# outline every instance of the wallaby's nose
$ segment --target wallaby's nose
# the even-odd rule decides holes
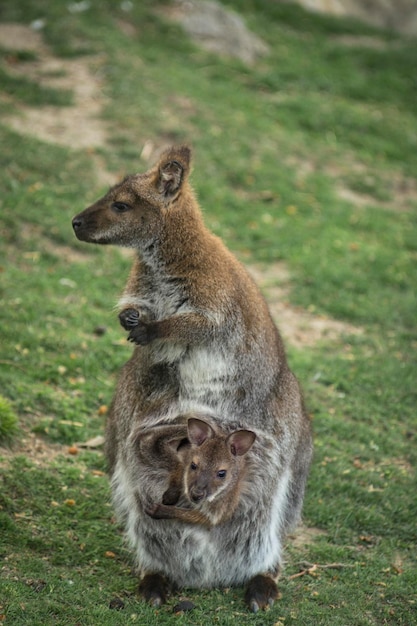
[[[82,226],[82,220],[78,217],[74,217],[72,221],[72,225],[75,232],[76,231]]]
[[[190,495],[191,495],[191,497],[192,501],[197,503],[203,499],[205,494],[204,491],[197,490],[193,490]]]

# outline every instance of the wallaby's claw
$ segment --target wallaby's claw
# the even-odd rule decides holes
[[[149,325],[143,322],[139,322],[135,327],[131,329],[127,339],[129,341],[138,345],[147,345],[155,338],[152,333]]]
[[[139,312],[135,309],[130,308],[122,310],[119,314],[119,319],[120,323],[125,330],[130,330],[136,327],[139,323]]]

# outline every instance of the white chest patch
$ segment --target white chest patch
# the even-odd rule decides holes
[[[233,365],[225,356],[221,350],[211,349],[199,346],[194,348],[190,348],[189,351],[179,363],[180,393],[180,401],[182,406],[189,402],[196,404],[200,403],[214,407],[222,404],[228,391],[230,385],[230,381],[234,374]]]

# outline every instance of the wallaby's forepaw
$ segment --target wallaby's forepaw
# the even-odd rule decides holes
[[[157,513],[157,512],[159,505],[155,503],[151,504],[150,504],[145,507],[145,513],[151,517],[154,518]]]
[[[156,334],[153,329],[151,325],[143,322],[138,321],[137,325],[131,329],[127,339],[129,341],[138,345],[145,345],[149,344],[152,340],[156,338]]]
[[[139,311],[133,308],[129,308],[121,311],[118,316],[120,323],[125,330],[130,330],[136,327],[139,323]]]
[[[153,518],[154,519],[166,519],[167,517],[165,510],[165,505],[162,505],[155,503],[147,506],[145,509],[146,514]]]
[[[245,593],[245,601],[251,611],[255,613],[262,609],[264,609],[272,606],[278,597],[278,588],[274,580],[269,576],[261,574],[251,579]]]
[[[170,590],[170,586],[168,580],[160,574],[156,573],[154,574],[146,574],[143,578],[139,585],[138,591],[141,594],[145,601],[149,602],[154,607],[158,607],[165,603]]]

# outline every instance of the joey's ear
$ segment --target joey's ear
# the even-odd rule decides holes
[[[188,175],[190,168],[190,162],[191,152],[189,146],[181,146],[177,148],[174,147],[167,150],[162,156],[158,164],[158,173],[157,188],[159,193],[163,195],[166,199],[170,199],[177,194]]]
[[[254,432],[245,430],[241,430],[231,433],[228,437],[226,442],[230,447],[231,453],[235,456],[243,456],[252,446],[255,440],[256,436]]]
[[[190,441],[193,445],[200,446],[208,439],[214,438],[214,432],[209,424],[201,420],[194,418],[189,418],[188,421],[188,437]]]

